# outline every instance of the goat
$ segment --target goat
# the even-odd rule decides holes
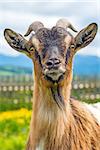
[[[97,28],[98,28],[96,23],[92,23],[83,29],[74,37],[67,29],[69,28],[75,32],[77,32],[75,28],[65,19],[61,19],[57,21],[55,26],[50,29],[44,27],[44,26],[41,22],[37,21],[31,24],[25,36],[28,36],[34,30],[34,34],[27,40],[20,34],[17,33],[10,29],[5,29],[4,34],[5,38],[10,46],[17,51],[25,53],[27,56],[31,58],[34,64],[34,89],[33,104],[33,108],[30,126],[30,131],[29,138],[27,144],[27,150],[100,150],[100,113],[98,118],[91,112],[85,104],[74,99],[70,98],[72,78],[72,65],[73,57],[77,51],[91,43],[95,36],[97,32]]]

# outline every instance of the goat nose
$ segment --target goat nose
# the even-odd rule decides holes
[[[55,58],[53,58],[49,59],[46,63],[47,67],[50,68],[54,67],[58,67],[61,62],[59,59]]]

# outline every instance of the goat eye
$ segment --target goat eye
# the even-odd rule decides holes
[[[28,50],[33,51],[34,48],[32,47]]]
[[[75,48],[75,45],[73,44],[72,43],[70,47],[71,49]]]

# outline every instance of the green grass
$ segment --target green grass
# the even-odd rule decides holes
[[[0,76],[9,76],[16,75],[14,73],[7,71],[0,71]]]
[[[0,113],[0,150],[25,150],[25,147],[28,135],[29,129],[30,115],[31,113],[27,110],[17,110],[19,111],[15,111],[5,112],[5,115],[4,113]]]

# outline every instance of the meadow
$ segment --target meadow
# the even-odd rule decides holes
[[[18,109],[20,110],[11,111],[1,112],[0,115],[0,150],[24,150],[25,148],[27,137],[28,137],[29,125],[31,113],[31,111],[26,109]]]

